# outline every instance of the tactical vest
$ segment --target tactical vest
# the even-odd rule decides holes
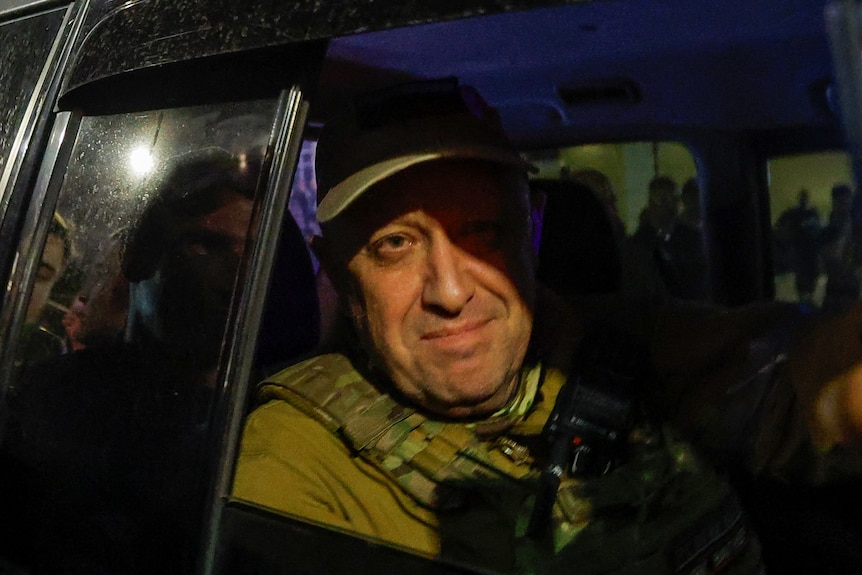
[[[549,533],[541,539],[525,535],[539,476],[538,466],[527,445],[535,443],[566,378],[554,369],[542,374],[538,366],[522,371],[521,403],[530,409],[510,412],[479,424],[437,421],[409,406],[403,406],[363,377],[342,354],[318,356],[278,373],[262,383],[261,400],[284,399],[339,437],[353,453],[377,467],[418,503],[433,510],[443,524],[451,518],[470,520],[472,505],[487,505],[499,516],[492,523],[508,540],[498,547],[511,550],[515,573],[531,573],[744,574],[761,573],[758,544],[746,525],[740,505],[726,483],[666,426],[656,430],[635,430],[626,461],[606,475],[587,478],[565,478],[560,485],[553,508]],[[441,532],[441,557],[476,564],[467,546],[449,545]],[[506,570],[508,559],[488,558],[494,568]],[[488,433],[502,427],[503,433]]]

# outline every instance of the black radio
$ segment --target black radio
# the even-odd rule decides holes
[[[528,532],[536,536],[547,524],[560,482],[565,474],[575,477],[600,475],[608,472],[625,459],[626,439],[633,426],[638,402],[638,383],[650,375],[647,350],[626,334],[612,330],[603,330],[592,334],[581,343],[573,362],[573,373],[560,391],[553,410],[542,432],[550,444],[550,452],[541,473],[540,489]]]

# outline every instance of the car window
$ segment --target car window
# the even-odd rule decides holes
[[[840,147],[840,125],[821,94],[831,70],[821,28],[822,2],[709,4],[673,8],[645,2],[565,2],[534,10],[528,1],[468,2],[448,10],[387,2],[345,9],[336,2],[315,2],[286,11],[270,2],[94,2],[80,4],[91,25],[66,71],[52,120],[71,120],[55,171],[43,166],[45,204],[19,215],[41,232],[21,237],[16,226],[9,244],[23,245],[7,293],[0,342],[0,494],[0,571],[84,573],[152,572],[210,573],[511,572],[517,562],[553,556],[551,547],[582,537],[587,545],[561,558],[562,571],[603,557],[610,572],[630,553],[639,564],[657,540],[675,572],[721,570],[749,538],[734,498],[701,497],[713,484],[687,486],[698,460],[671,436],[672,457],[644,457],[655,466],[612,483],[595,522],[590,499],[568,493],[559,540],[532,545],[518,524],[534,486],[490,479],[488,491],[454,490],[438,501],[436,486],[465,471],[440,468],[456,450],[470,480],[475,452],[455,448],[436,420],[377,430],[406,412],[381,402],[358,414],[361,430],[400,451],[372,465],[366,461],[317,474],[327,453],[355,455],[364,447],[314,402],[291,396],[291,411],[277,410],[249,447],[264,471],[253,478],[260,491],[330,513],[320,490],[344,494],[344,524],[291,513],[229,491],[242,420],[295,390],[265,383],[343,336],[344,308],[310,244],[316,242],[315,131],[365,88],[452,75],[480,89],[498,109],[509,136],[536,170],[529,180],[534,254],[540,281],[563,298],[622,292],[645,310],[667,298],[749,304],[764,292],[762,152],[778,140],[795,150],[789,134]],[[820,250],[813,288],[800,297],[782,233],[805,179],[832,161],[822,156],[784,171],[794,183],[771,198],[777,297],[826,308],[830,273]],[[400,525],[376,515],[383,498],[425,525],[466,535],[436,550],[427,534],[357,535],[352,524]],[[837,170],[809,185],[819,217],[818,250],[827,244],[830,203],[824,201],[849,172]],[[325,398],[348,406],[370,387],[351,387],[358,373],[379,368],[368,357],[336,379],[348,390]],[[493,451],[518,466],[526,463],[524,446],[497,434]],[[309,59],[295,90],[278,101],[243,101],[274,96]],[[300,488],[271,481],[286,466],[304,479]],[[316,87],[316,53],[330,35],[328,61]],[[660,520],[664,505],[685,510],[685,522]],[[845,241],[828,244],[832,263],[846,261]],[[292,178],[288,215],[281,226],[282,186]],[[631,437],[650,451],[658,434],[648,429]],[[627,514],[623,545],[605,538]],[[457,499],[475,496],[483,509],[474,515]],[[301,150],[289,118],[308,127]],[[783,157],[770,164],[771,184],[781,180]],[[450,512],[441,527],[431,509],[438,504]],[[252,361],[254,384],[247,391],[245,367]],[[222,449],[216,481],[211,449]],[[13,135],[21,121],[13,119],[0,130]],[[308,414],[322,421],[326,434],[308,424]],[[664,534],[642,526],[657,517]],[[21,45],[38,35],[4,37]],[[368,491],[353,492],[357,476]]]
[[[693,156],[686,146],[672,142],[632,142],[608,144],[591,144],[524,154],[539,169],[532,181],[536,214],[535,227],[540,279],[560,294],[570,295],[619,292],[632,299],[661,301],[671,298],[706,301],[710,296],[700,188]]]
[[[252,240],[261,170],[276,111],[275,100],[82,117],[67,164],[58,168],[59,197],[49,225],[21,315],[22,324],[4,362],[8,380],[2,442],[4,493],[17,493],[15,500],[3,497],[2,557],[34,572],[191,572],[201,536],[211,451],[208,436],[231,303],[238,294],[247,247]]]
[[[799,302],[829,314],[844,310],[859,298],[860,288],[860,222],[862,203],[852,173],[850,159],[846,152],[824,152],[771,158],[767,165],[769,188],[775,292],[776,300]]]

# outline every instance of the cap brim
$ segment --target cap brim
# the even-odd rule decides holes
[[[412,166],[426,162],[444,159],[465,159],[480,160],[521,169],[531,172],[538,170],[516,153],[496,148],[483,148],[471,147],[470,149],[439,151],[400,156],[374,164],[353,174],[329,190],[318,206],[317,215],[318,222],[326,222],[335,218],[370,188],[381,181]]]

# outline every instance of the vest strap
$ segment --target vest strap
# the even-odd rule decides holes
[[[332,432],[339,434],[356,453],[393,477],[402,488],[421,504],[434,509],[453,508],[462,503],[464,489],[475,483],[491,480],[516,483],[535,476],[528,458],[510,456],[512,446],[492,440],[482,441],[469,424],[431,420],[414,409],[400,405],[362,376],[342,354],[329,354],[313,358],[289,368],[269,378],[262,384],[261,395],[263,400],[283,399],[319,422]]]

